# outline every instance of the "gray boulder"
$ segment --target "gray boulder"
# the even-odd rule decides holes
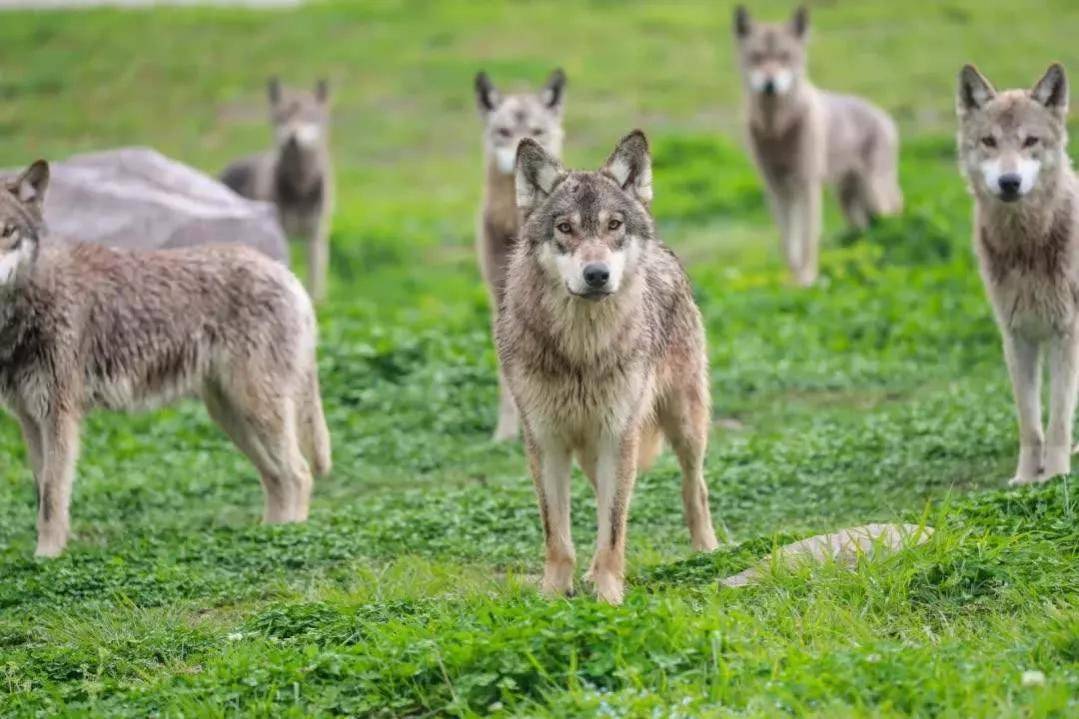
[[[288,246],[273,205],[240,197],[215,179],[148,148],[123,148],[79,155],[51,164],[51,176],[44,209],[49,239],[70,242],[89,242],[128,249],[165,249],[207,244],[243,244],[251,246],[274,258],[288,263]]]

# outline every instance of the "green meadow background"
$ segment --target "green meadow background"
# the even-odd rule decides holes
[[[0,167],[120,145],[149,145],[213,174],[233,157],[269,145],[264,89],[268,74],[301,84],[326,75],[333,89],[338,205],[334,220],[331,299],[320,308],[322,380],[336,463],[333,475],[317,484],[310,522],[300,526],[260,527],[261,493],[256,474],[193,402],[142,417],[96,414],[87,424],[73,507],[73,542],[58,561],[34,561],[34,491],[16,422],[0,416],[0,716],[596,716],[619,717],[837,716],[1062,717],[1079,715],[1079,493],[1073,476],[1039,488],[1008,491],[1018,440],[999,341],[969,250],[971,204],[955,166],[953,93],[959,66],[973,60],[999,87],[1031,85],[1054,59],[1079,73],[1079,6],[1070,1],[813,2],[811,74],[820,87],[863,94],[891,112],[900,124],[906,213],[858,236],[845,231],[828,198],[821,283],[808,291],[788,285],[759,183],[740,142],[740,92],[727,3],[565,2],[336,2],[274,12],[208,8],[0,13]],[[547,602],[534,591],[542,560],[541,532],[520,446],[491,444],[497,388],[486,295],[476,267],[473,235],[483,172],[472,76],[483,67],[503,89],[535,87],[558,65],[567,72],[566,160],[573,167],[597,167],[624,132],[641,126],[653,141],[657,219],[664,238],[686,262],[708,330],[716,420],[706,472],[723,549],[692,556],[682,522],[678,470],[668,455],[640,479],[631,514],[628,597],[620,609],[599,605],[587,595]],[[783,542],[866,521],[922,521],[938,530],[929,544],[846,568],[831,566],[769,573],[758,587],[720,590],[716,580],[748,567]],[[595,523],[590,489],[576,481],[573,524],[580,558],[590,556]],[[756,16],[783,18],[791,6],[765,1],[750,6]]]

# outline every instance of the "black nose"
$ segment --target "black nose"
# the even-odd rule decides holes
[[[605,263],[590,263],[584,267],[583,274],[585,281],[589,287],[598,289],[604,287],[608,282],[610,275],[609,266]]]
[[[1001,176],[998,181],[1000,189],[1003,195],[1008,196],[1014,196],[1018,195],[1021,185],[1022,179],[1020,175],[1015,173],[1009,173]]]
[[[772,79],[768,79],[765,83],[763,88],[763,92],[767,95],[774,95],[776,92],[776,87],[775,83]]]

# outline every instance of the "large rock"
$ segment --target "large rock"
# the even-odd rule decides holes
[[[174,248],[213,243],[249,245],[280,261],[288,262],[288,247],[273,205],[240,197],[215,179],[148,148],[123,148],[80,155],[51,164],[51,177],[46,197],[44,214],[50,240],[92,242],[115,247],[138,249]]]

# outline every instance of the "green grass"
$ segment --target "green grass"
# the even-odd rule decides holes
[[[191,403],[143,417],[96,414],[88,424],[73,506],[74,542],[58,561],[34,561],[34,493],[16,423],[0,420],[0,716],[436,715],[609,716],[1075,716],[1079,709],[1079,489],[1072,477],[1041,488],[1006,491],[1018,440],[999,341],[969,252],[970,204],[954,166],[953,81],[960,63],[974,60],[1001,86],[1030,84],[1054,58],[1079,71],[1079,10],[1068,2],[828,3],[815,11],[812,71],[819,85],[866,94],[896,114],[903,132],[902,178],[909,211],[859,237],[846,234],[829,199],[821,286],[804,292],[786,283],[758,181],[741,150],[728,9],[702,4],[567,2],[340,4],[266,13],[207,9],[3,14],[0,24],[0,165],[121,144],[146,143],[209,171],[268,142],[261,88],[268,73],[306,82],[325,72],[334,84],[339,203],[334,230],[332,297],[322,310],[321,369],[337,467],[317,488],[310,521],[302,526],[260,527],[261,491],[254,471]],[[486,299],[473,256],[473,223],[480,190],[479,127],[469,85],[483,66],[503,85],[538,83],[556,63],[568,70],[567,160],[596,167],[624,131],[641,125],[653,139],[657,215],[665,239],[686,260],[707,325],[717,423],[706,468],[716,522],[730,543],[712,555],[691,555],[682,523],[676,463],[668,456],[640,480],[631,515],[629,590],[625,607],[609,608],[587,597],[545,602],[533,589],[542,558],[539,523],[520,448],[489,443],[497,390]],[[755,563],[779,542],[870,520],[927,522],[938,530],[929,544],[845,568],[777,570],[756,588],[719,590],[717,580]],[[578,554],[587,558],[594,530],[593,498],[580,480],[573,501]],[[759,14],[781,15],[787,4],[768,2]],[[1033,669],[1045,682],[1021,681]]]

